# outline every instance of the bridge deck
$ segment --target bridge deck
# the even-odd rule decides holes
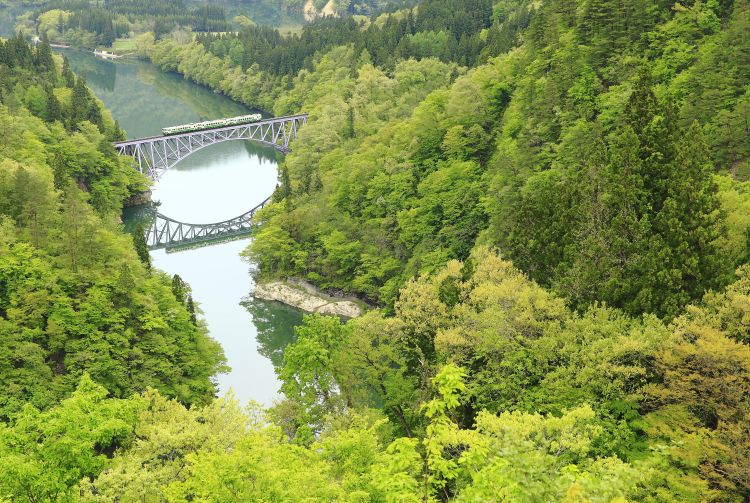
[[[273,124],[294,119],[300,119],[309,117],[307,113],[294,115],[277,117],[265,119],[249,123],[213,128],[204,129],[172,135],[158,135],[146,137],[131,139],[119,142],[113,144],[116,148],[130,146],[155,140],[170,138],[182,138],[205,132],[211,132],[224,131],[236,129],[241,126],[252,126]]]

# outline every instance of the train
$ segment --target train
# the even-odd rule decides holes
[[[211,129],[255,122],[261,120],[261,114],[252,114],[224,119],[215,120],[169,127],[162,128],[162,132],[165,136],[202,130]]]

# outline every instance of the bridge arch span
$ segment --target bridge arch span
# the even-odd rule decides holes
[[[296,138],[299,128],[307,123],[307,114],[267,119],[251,123],[198,131],[167,136],[156,136],[114,143],[120,154],[133,157],[133,167],[153,180],[158,180],[166,171],[191,154],[210,145],[233,140],[250,140],[272,147],[283,153],[289,152],[289,143]]]

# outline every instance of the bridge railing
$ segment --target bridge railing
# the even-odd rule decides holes
[[[192,136],[192,135],[209,132],[227,131],[236,129],[245,126],[254,126],[275,124],[281,122],[289,122],[293,120],[301,121],[303,126],[306,122],[308,117],[307,113],[264,119],[254,122],[201,130],[170,135],[159,135],[134,139],[117,142],[113,144],[116,148],[131,146],[149,141]]]

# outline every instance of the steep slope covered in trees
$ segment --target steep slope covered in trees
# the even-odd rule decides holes
[[[85,372],[114,396],[125,397],[151,386],[186,403],[207,403],[216,391],[211,378],[222,364],[221,348],[207,336],[205,329],[191,322],[190,313],[172,291],[170,279],[142,264],[134,250],[132,239],[117,229],[123,200],[148,183],[117,155],[109,142],[122,134],[79,79],[52,57],[48,44],[33,49],[19,37],[0,44],[0,128],[3,140],[0,149],[0,332],[2,339],[0,416],[5,420],[27,407],[46,409],[71,393]]]
[[[279,246],[267,246],[259,238],[252,253],[264,274],[303,276],[324,287],[354,291],[391,306],[400,286],[415,273],[433,271],[451,258],[464,259],[477,241],[498,246],[529,276],[560,293],[580,308],[602,301],[634,313],[649,312],[672,317],[709,289],[723,286],[745,257],[747,222],[738,216],[739,185],[724,177],[746,178],[748,166],[747,90],[748,8],[746,1],[647,5],[632,1],[547,2],[534,8],[524,2],[472,3],[458,16],[446,2],[430,0],[413,11],[401,11],[360,26],[352,20],[330,20],[310,25],[299,38],[285,39],[272,30],[255,27],[236,36],[199,38],[199,42],[182,46],[169,40],[144,48],[154,62],[243,101],[281,114],[307,110],[314,117],[282,169],[282,204],[268,208],[263,233]],[[390,116],[384,102],[398,98],[399,86],[364,83],[376,72],[396,81],[399,70],[412,65],[435,66],[438,60],[458,65],[441,88]]]
[[[450,8],[451,2],[446,0],[430,0],[421,4],[415,15],[412,11],[399,11],[391,15],[382,15],[366,22],[352,18],[319,20],[306,26],[300,35],[283,37],[275,30],[265,27],[248,28],[237,34],[199,35],[196,39],[197,43],[181,44],[173,40],[164,40],[155,44],[146,37],[140,40],[139,51],[163,69],[179,72],[197,82],[208,86],[246,104],[268,110],[278,110],[276,103],[295,86],[294,79],[314,71],[316,61],[330,51],[345,45],[353,45],[355,59],[347,63],[354,74],[358,65],[368,61],[383,71],[391,71],[402,60],[436,58],[443,62],[469,66],[514,47],[519,32],[529,22],[529,11],[513,2],[493,14],[492,3],[487,0],[467,1],[460,12]]]
[[[740,501],[750,493],[747,480],[750,355],[741,319],[750,294],[747,267],[725,293],[712,295],[667,326],[653,316],[635,320],[614,309],[599,307],[579,316],[488,248],[480,248],[464,263],[453,261],[434,276],[411,281],[403,290],[393,318],[376,312],[344,325],[332,318],[309,316],[286,354],[281,376],[287,399],[266,414],[255,407],[244,413],[231,398],[188,410],[153,391],[127,399],[104,398],[107,391],[84,377],[73,396],[46,412],[26,410],[13,424],[0,426],[0,489],[18,499],[73,496],[84,501],[140,500],[195,501],[253,500],[306,501],[470,501]],[[64,455],[66,445],[77,445],[76,457]],[[120,446],[112,458],[106,449]]]
[[[263,234],[274,235],[288,253],[276,254],[257,240],[253,253],[268,273],[305,276],[323,286],[357,291],[391,305],[398,287],[412,274],[434,270],[452,258],[465,259],[476,240],[496,245],[535,280],[551,287],[580,307],[601,300],[633,313],[650,312],[673,317],[686,303],[700,299],[704,291],[724,285],[742,260],[747,222],[728,230],[726,218],[737,210],[719,188],[733,185],[722,181],[728,172],[741,175],[747,166],[746,88],[749,72],[745,66],[750,12],[746,2],[656,6],[651,9],[625,2],[643,15],[639,23],[599,35],[595,31],[623,16],[614,3],[593,1],[580,3],[547,2],[537,11],[520,47],[470,71],[447,88],[431,93],[408,117],[391,120],[369,131],[371,112],[381,101],[354,101],[346,87],[311,81],[303,70],[294,82],[294,87],[275,102],[275,112],[308,109],[314,118],[286,162],[285,201],[266,210]],[[346,62],[338,58],[341,70],[359,61],[356,54]],[[349,105],[330,108],[333,94]]]

